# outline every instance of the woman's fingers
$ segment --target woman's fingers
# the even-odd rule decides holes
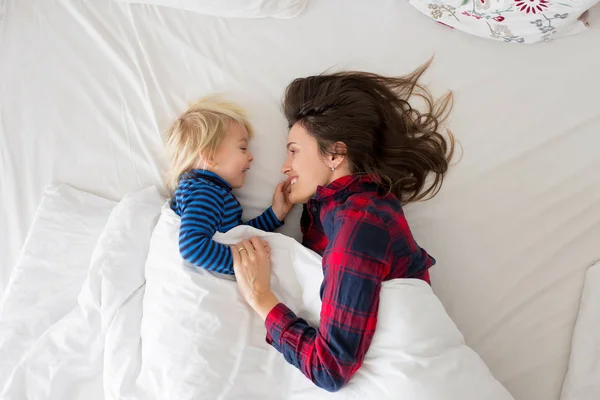
[[[255,236],[250,239],[250,241],[255,249],[259,256],[262,255],[266,254],[267,252],[266,248],[268,248],[268,243],[260,238]]]
[[[238,249],[240,247],[239,243],[238,245],[231,245],[230,247],[232,255],[234,267],[237,263],[238,265],[241,261],[241,258],[239,254]]]
[[[243,297],[264,319],[270,311],[278,302],[277,298],[273,294],[270,289],[271,266],[270,261],[270,249],[265,241],[258,237],[253,237],[238,243],[232,251],[237,252],[234,256],[234,270],[239,289]]]
[[[237,263],[245,266],[252,262],[256,261],[257,258],[265,254],[270,255],[271,250],[268,243],[264,240],[258,237],[251,237],[250,239],[244,240],[236,245],[231,246],[234,265]]]
[[[247,247],[242,241],[238,246],[237,250],[240,257],[241,263],[244,266],[248,264],[249,256],[248,252]]]
[[[241,252],[244,253],[248,260],[253,262],[256,258],[256,250],[254,246],[250,240],[245,240],[241,242],[245,250]]]

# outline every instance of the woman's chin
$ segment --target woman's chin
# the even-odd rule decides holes
[[[290,192],[288,197],[290,202],[294,204],[301,204],[305,203],[300,196],[292,191],[293,192]]]
[[[312,196],[304,196],[300,194],[292,192],[289,195],[289,199],[291,203],[296,204],[304,204],[308,202]]]

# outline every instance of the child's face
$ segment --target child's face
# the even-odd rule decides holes
[[[249,143],[249,136],[247,131],[243,126],[236,122],[232,122],[229,127],[224,138],[214,156],[214,167],[209,169],[228,182],[232,188],[239,188],[243,186],[247,172],[250,168],[253,157],[248,147]]]

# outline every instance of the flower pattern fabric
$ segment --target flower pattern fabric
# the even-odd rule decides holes
[[[549,41],[561,37],[582,32],[587,29],[586,20],[579,18],[600,0],[408,0],[414,7],[440,24],[478,36],[497,40],[508,43],[532,43]]]
[[[547,10],[549,2],[548,0],[515,0],[515,4],[518,10],[522,12],[535,14],[537,13],[541,13]]]

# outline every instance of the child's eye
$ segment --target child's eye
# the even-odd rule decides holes
[[[247,151],[247,148],[246,147],[242,147],[241,150],[246,151]]]

